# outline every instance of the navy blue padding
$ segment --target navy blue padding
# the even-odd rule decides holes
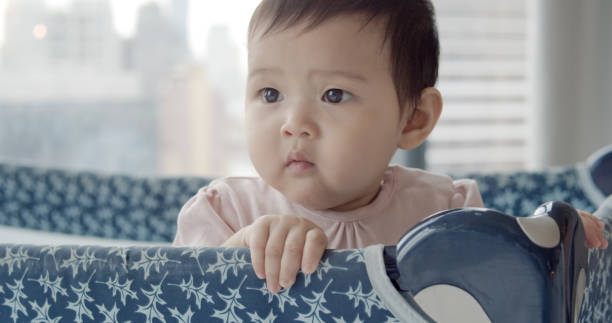
[[[595,184],[603,194],[605,196],[612,195],[612,144],[603,148],[594,154],[589,160],[589,169],[592,177]]]
[[[492,322],[547,322],[570,323],[574,315],[575,285],[581,268],[586,270],[587,256],[584,231],[577,213],[571,206],[561,202],[546,203],[538,214],[553,217],[560,229],[560,244],[547,249],[534,244],[525,234],[514,217],[496,211],[484,209],[459,209],[442,212],[425,220],[406,234],[398,244],[396,254],[397,264],[396,283],[399,288],[414,295],[429,286],[443,284],[458,287],[472,295],[479,303]]]

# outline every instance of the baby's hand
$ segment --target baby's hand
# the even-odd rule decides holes
[[[597,248],[604,249],[608,247],[608,242],[603,234],[604,223],[602,222],[596,217],[590,213],[579,210],[577,211],[581,217],[582,223],[584,227],[586,235],[586,246],[590,248]]]
[[[304,273],[309,274],[314,272],[320,260],[327,245],[327,237],[321,229],[310,221],[296,216],[280,215],[266,215],[258,218],[255,222],[239,231],[222,245],[225,246],[248,246],[250,250],[252,265],[257,276],[262,279],[266,278],[268,289],[275,294],[282,287],[287,288],[293,285],[300,267]]]

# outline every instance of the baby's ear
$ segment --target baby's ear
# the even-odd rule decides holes
[[[413,149],[420,145],[429,135],[435,126],[440,116],[442,109],[442,98],[440,92],[436,89],[432,87],[428,87],[422,91],[419,102],[412,112],[407,102],[403,111],[405,111],[402,116],[402,122],[404,126],[398,145],[399,148],[406,149]]]

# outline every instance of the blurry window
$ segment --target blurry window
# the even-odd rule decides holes
[[[436,8],[441,48],[441,56],[438,87],[443,94],[444,108],[438,125],[428,140],[426,158],[428,168],[435,171],[446,172],[458,171],[517,170],[526,168],[527,134],[528,89],[527,66],[527,5],[525,1],[481,0],[432,0]]]
[[[258,0],[231,1],[163,0],[0,0],[0,162],[147,175],[222,175],[253,174],[244,142],[242,113],[246,58],[246,26]],[[525,1],[480,0],[434,0],[437,10],[442,49],[439,87],[444,95],[445,109],[438,127],[429,140],[426,155],[429,168],[439,171],[479,169],[519,169],[525,166],[526,128],[526,19]]]

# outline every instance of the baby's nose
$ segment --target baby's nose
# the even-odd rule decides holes
[[[313,137],[315,133],[314,127],[308,126],[310,125],[292,126],[288,124],[285,124],[281,129],[282,135],[285,137],[289,137],[296,136],[308,138]]]
[[[307,112],[308,111],[294,111],[288,116],[286,121],[281,128],[281,135],[284,137],[290,137],[297,136],[301,138],[313,138],[318,136],[319,131],[318,126],[312,115]]]

